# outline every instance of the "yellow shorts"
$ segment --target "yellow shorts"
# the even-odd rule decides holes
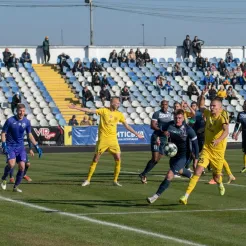
[[[203,167],[206,168],[210,163],[213,170],[213,172],[216,174],[221,174],[222,172],[224,161],[224,152],[218,152],[212,151],[208,149],[203,149],[201,153],[199,158],[198,165]]]
[[[98,140],[98,141],[96,145],[95,153],[98,154],[102,154],[106,151],[110,152],[112,154],[117,154],[121,152],[120,147],[118,143],[118,141],[107,141],[107,139],[105,140]]]

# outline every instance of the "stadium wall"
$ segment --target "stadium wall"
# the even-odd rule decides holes
[[[91,59],[95,57],[100,58],[104,57],[104,58],[108,59],[110,53],[114,48],[118,52],[125,48],[127,53],[132,47],[135,50],[139,47],[142,51],[147,48],[149,53],[151,57],[160,58],[179,58],[183,57],[183,48],[180,46],[132,46],[50,46],[50,50],[51,56],[50,63],[57,63],[57,56],[63,52],[68,55],[73,59],[77,57],[82,58],[87,58]],[[234,58],[239,58],[240,60],[245,57],[245,46],[203,46],[202,49],[202,56],[210,58],[215,57],[220,58],[224,58],[228,48],[231,48]],[[11,53],[15,53],[17,57],[20,57],[23,52],[27,48],[31,56],[31,58],[34,64],[39,64],[44,62],[43,56],[43,52],[42,47],[38,46],[11,46],[7,48],[9,48]],[[2,60],[2,53],[6,47],[0,46],[0,50],[1,54],[0,57]]]

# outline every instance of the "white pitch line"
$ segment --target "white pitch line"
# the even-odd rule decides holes
[[[84,213],[79,215],[123,215],[140,214],[150,214],[175,213],[191,213],[208,212],[223,212],[234,211],[232,212],[246,211],[246,208],[233,208],[229,209],[229,208],[227,209],[215,209],[197,210],[167,210],[159,211],[161,210],[151,211],[144,211],[126,212],[108,212],[90,213]]]
[[[233,183],[227,184],[228,183],[223,183],[223,184],[231,186],[240,187],[244,187],[245,189],[246,185],[234,184],[235,183],[231,184]],[[135,172],[121,171],[121,173],[137,174],[139,174],[139,172]],[[156,177],[160,177],[164,178],[165,177],[165,173],[164,175],[157,175],[153,174],[155,175],[150,175]],[[209,180],[207,180],[199,179],[200,182],[209,182]],[[183,177],[183,178],[184,180],[185,178],[188,182],[188,178]],[[177,180],[182,179],[182,176],[181,178],[178,178]],[[175,179],[176,181],[176,177]]]
[[[197,243],[190,241],[170,236],[168,236],[164,234],[156,233],[132,227],[118,224],[90,218],[88,217],[66,212],[64,212],[57,210],[50,209],[46,207],[36,205],[20,201],[7,198],[0,196],[0,200],[10,202],[28,207],[39,210],[47,212],[54,212],[57,214],[73,218],[84,221],[90,222],[96,224],[115,228],[120,229],[126,231],[134,232],[139,234],[143,234],[143,235],[161,239],[168,240],[179,243],[183,245],[186,244],[186,245],[199,246],[205,246],[207,245]]]

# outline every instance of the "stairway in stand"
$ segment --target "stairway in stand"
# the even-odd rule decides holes
[[[78,124],[81,120],[83,114],[84,116],[84,112],[78,111],[73,110],[68,108],[68,105],[72,103],[77,105],[80,106],[79,100],[75,97],[75,95],[71,90],[66,82],[58,72],[54,70],[54,65],[33,64],[33,69],[34,67],[35,71],[45,86],[50,95],[53,99],[67,123],[74,113],[77,117]]]

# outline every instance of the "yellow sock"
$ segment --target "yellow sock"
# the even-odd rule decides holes
[[[244,167],[246,167],[246,154],[244,154]]]
[[[115,165],[114,176],[114,182],[117,182],[121,167],[121,161],[119,160],[117,161],[115,161]]]
[[[90,182],[92,176],[96,168],[97,164],[97,162],[92,162],[90,166],[89,172],[88,175],[87,180]]]
[[[224,161],[223,166],[228,176],[232,175],[232,173],[229,166],[228,162],[225,160]]]
[[[200,177],[201,176],[195,175],[193,175],[189,183],[188,187],[186,191],[186,196],[189,196],[195,187]]]

